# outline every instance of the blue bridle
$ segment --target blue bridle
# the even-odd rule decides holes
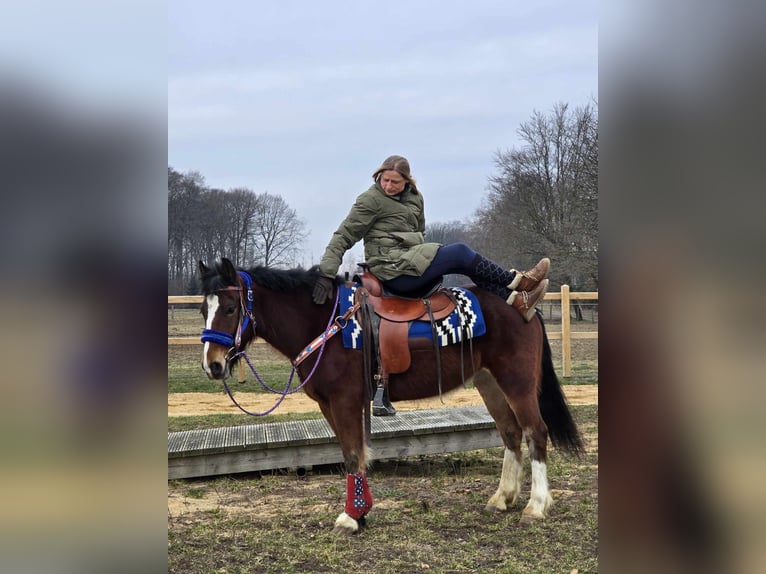
[[[253,294],[251,285],[252,281],[249,275],[245,272],[239,270],[240,285],[225,288],[218,291],[233,290],[240,291],[240,302],[243,312],[240,316],[238,328],[235,336],[227,333],[210,329],[203,329],[201,339],[202,343],[210,342],[231,348],[238,348],[240,344],[243,333],[252,321],[252,327],[255,334],[256,321],[252,316]]]

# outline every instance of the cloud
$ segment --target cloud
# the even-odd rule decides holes
[[[463,2],[424,2],[395,4],[383,13],[378,3],[337,1],[306,5],[292,11],[289,4],[238,5],[225,11],[202,3],[171,10],[168,91],[169,163],[179,170],[196,169],[215,187],[243,186],[280,195],[305,218],[317,244],[325,242],[358,193],[366,188],[373,166],[390,153],[407,154],[426,192],[437,194],[445,201],[428,203],[428,221],[461,219],[477,208],[492,168],[493,152],[516,144],[516,128],[536,109],[546,111],[556,102],[588,103],[597,91],[597,35],[595,3],[573,6],[557,1],[525,6],[494,0],[478,0],[468,5]]]

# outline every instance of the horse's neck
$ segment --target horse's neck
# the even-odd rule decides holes
[[[285,295],[275,292],[269,292],[268,296],[264,297],[260,309],[261,317],[258,322],[262,327],[259,334],[268,343],[277,350],[292,359],[314,338],[324,331],[329,316],[322,318],[325,312],[318,306],[314,305],[309,298],[299,299],[294,295]]]

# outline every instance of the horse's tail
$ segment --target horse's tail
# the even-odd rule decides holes
[[[562,391],[560,383],[554,369],[551,350],[541,313],[537,313],[543,332],[542,382],[538,401],[543,419],[547,426],[552,444],[568,453],[580,457],[584,452],[584,445],[578,429],[574,421]]]

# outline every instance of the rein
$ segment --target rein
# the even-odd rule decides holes
[[[275,394],[280,395],[274,405],[266,411],[258,413],[249,411],[237,402],[225,379],[222,381],[227,394],[237,408],[251,416],[264,416],[269,414],[279,406],[286,396],[298,392],[310,381],[321,361],[327,340],[339,332],[356,309],[352,307],[342,316],[335,316],[339,305],[340,289],[336,289],[335,303],[325,330],[321,335],[313,340],[292,362],[293,366],[284,390],[277,390],[268,385],[260,376],[244,350],[236,351],[240,344],[242,333],[247,326],[248,320],[252,322],[253,331],[255,336],[256,323],[252,313],[252,293],[250,279],[246,273],[240,272],[241,277],[248,285],[247,306],[245,304],[245,297],[241,296],[242,309],[247,311],[240,316],[240,321],[237,331],[236,338],[226,333],[207,329],[203,330],[202,342],[210,341],[230,347],[227,357],[227,363],[239,358],[244,358],[255,378],[264,388]],[[316,350],[320,352],[313,367],[303,382],[294,389],[290,389],[297,367]],[[238,290],[242,292],[242,287],[229,287],[222,290]],[[232,350],[236,352],[230,356]],[[242,318],[246,313],[246,319]]]

